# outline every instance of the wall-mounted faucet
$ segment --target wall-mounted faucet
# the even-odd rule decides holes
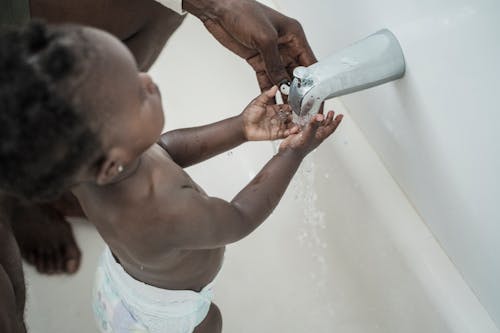
[[[405,62],[401,47],[395,36],[389,30],[384,29],[339,51],[332,55],[308,67],[296,67],[293,73],[294,77],[289,90],[289,102],[295,114],[302,117],[311,114],[316,114],[319,110],[322,102],[327,99],[347,94],[368,88],[401,78],[405,72]]]

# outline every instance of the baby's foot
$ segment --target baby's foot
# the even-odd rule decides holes
[[[81,254],[74,238],[71,225],[65,220],[64,216],[51,206],[43,205],[31,206],[23,206],[19,205],[14,208],[11,217],[11,222],[12,228],[23,258],[29,263],[35,266],[38,272],[48,274],[58,274],[63,273],[74,274],[78,269],[80,264]]]

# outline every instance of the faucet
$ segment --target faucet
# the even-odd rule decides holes
[[[402,50],[396,37],[388,29],[383,29],[351,45],[308,67],[301,66],[294,69],[292,82],[290,87],[280,86],[280,91],[289,93],[288,101],[297,116],[302,117],[318,113],[323,102],[327,99],[351,93],[382,84],[403,77],[405,72],[405,62]]]

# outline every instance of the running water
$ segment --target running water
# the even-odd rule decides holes
[[[298,115],[294,112],[292,112],[292,122],[300,127],[301,130],[305,129],[304,128],[310,121],[313,116],[313,114],[308,113],[300,116]],[[282,141],[283,140],[274,140],[276,141],[272,141],[273,150],[274,154],[277,154],[279,150],[279,146]],[[281,98],[281,97],[277,98],[276,99],[277,104],[281,104],[283,102]]]
[[[295,200],[299,205],[303,205],[303,214],[299,217],[303,220],[297,238],[301,246],[306,248],[311,253],[311,257],[315,265],[314,269],[310,271],[310,276],[314,283],[316,291],[320,294],[324,294],[327,281],[326,277],[327,269],[327,265],[324,257],[322,254],[327,246],[327,243],[322,239],[321,235],[326,227],[324,212],[319,209],[317,205],[317,195],[314,188],[315,174],[315,166],[313,158],[314,151],[303,159],[303,161],[291,183],[291,189]],[[310,112],[299,117],[295,112],[292,112],[293,117],[292,121],[303,129],[313,116]],[[272,142],[274,153],[278,152],[281,140]],[[277,103],[283,102],[280,95],[277,99]]]
[[[314,114],[310,113],[306,113],[306,114],[300,116],[293,112],[292,119],[293,123],[297,124],[302,130],[310,121]]]
[[[323,254],[326,250],[327,244],[322,235],[326,229],[325,216],[324,212],[318,207],[317,200],[317,194],[315,190],[315,165],[313,159],[314,151],[305,158],[291,182],[290,189],[297,206],[302,207],[302,213],[296,217],[302,221],[298,230],[297,239],[301,247],[310,254],[312,266],[309,272],[310,284],[313,288],[312,292],[318,300],[323,299],[325,306],[315,311],[318,318],[330,317],[332,320],[336,312],[332,300],[328,298],[329,293],[327,273],[328,273],[328,267],[325,258]],[[299,117],[295,112],[292,112],[292,121],[303,129],[309,122],[314,114],[308,113]],[[275,140],[272,144],[274,154],[278,153],[280,144],[283,140]],[[281,98],[277,99],[277,103],[282,102]]]
[[[294,196],[294,200],[303,205],[303,213],[301,217],[302,224],[297,237],[300,245],[308,249],[317,269],[310,273],[311,277],[315,282],[316,286],[321,290],[326,284],[326,272],[327,266],[324,258],[322,254],[327,246],[321,235],[326,227],[324,212],[319,209],[317,205],[317,195],[314,189],[315,171],[315,166],[311,156],[307,156],[304,160],[293,180],[291,185]]]
[[[298,244],[306,251],[310,254],[312,266],[309,275],[313,289],[310,291],[315,293],[318,299],[324,299],[325,307],[321,309],[317,315],[334,317],[335,313],[333,305],[327,295],[329,295],[328,280],[327,276],[328,272],[328,266],[323,254],[328,246],[322,234],[326,231],[325,214],[318,206],[317,201],[318,197],[315,188],[315,165],[313,159],[313,151],[303,161],[291,183],[291,191],[298,206],[303,208],[302,214],[297,216],[301,221],[297,236]]]

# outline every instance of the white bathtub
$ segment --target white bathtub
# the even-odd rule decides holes
[[[335,100],[327,105],[347,115],[337,133],[320,147],[304,164],[272,216],[256,231],[246,239],[228,247],[226,260],[217,282],[215,301],[223,312],[224,332],[263,332],[372,333],[472,332],[477,333],[498,332],[492,321],[425,225],[340,102]],[[250,100],[259,93],[251,68],[217,44],[195,18],[189,17],[169,43],[152,72],[164,94],[167,129],[203,124],[239,113]],[[27,320],[30,332],[97,332],[90,308],[90,297],[94,268],[103,244],[99,236],[89,224],[75,221],[78,242],[83,248],[83,263],[79,273],[73,277],[43,277],[27,266],[28,298]],[[230,200],[258,171],[272,155],[275,148],[270,142],[249,143],[187,170],[209,194]]]

